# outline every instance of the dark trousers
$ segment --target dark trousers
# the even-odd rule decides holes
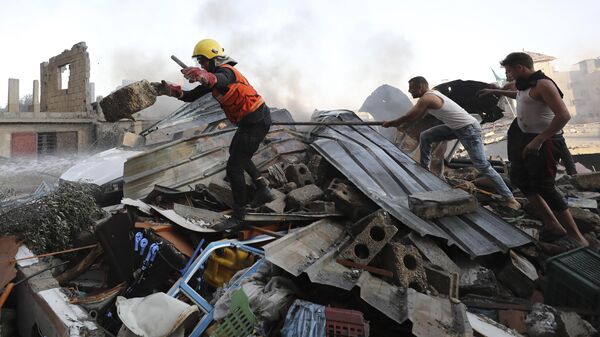
[[[556,135],[552,138],[545,141],[537,153],[531,154],[524,158],[522,156],[523,150],[538,134],[523,133],[519,127],[516,118],[512,123],[508,131],[507,150],[510,163],[510,169],[509,174],[511,182],[521,190],[525,196],[540,195],[546,202],[551,210],[558,212],[562,211],[568,208],[564,199],[556,189],[555,184],[557,157],[559,158],[559,150],[561,137],[564,144],[564,137]]]
[[[234,207],[240,208],[245,206],[247,202],[244,172],[247,172],[255,182],[260,176],[260,172],[256,167],[252,161],[252,157],[259,147],[269,130],[270,126],[270,119],[266,119],[252,124],[239,126],[232,140],[229,150],[229,157],[226,168],[226,173],[232,188]]]

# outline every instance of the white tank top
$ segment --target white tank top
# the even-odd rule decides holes
[[[438,91],[434,90],[430,90],[425,93],[428,94],[433,94],[439,97],[443,102],[441,109],[427,109],[427,113],[432,115],[441,121],[447,126],[452,129],[455,130],[477,122],[477,120],[456,103],[449,98]]]
[[[527,133],[539,134],[545,130],[550,124],[555,115],[549,107],[543,102],[533,99],[530,95],[530,88],[525,90],[521,90],[517,92],[517,123],[522,132]]]

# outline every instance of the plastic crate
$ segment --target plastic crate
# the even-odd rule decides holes
[[[227,316],[220,322],[218,327],[210,334],[210,337],[246,337],[253,333],[255,325],[258,324],[256,318],[250,308],[248,298],[241,288],[232,293],[232,294],[229,310]]]
[[[588,248],[579,248],[564,253],[548,259],[546,267],[546,276],[547,282],[544,296],[547,304],[557,306],[579,308],[594,310],[600,313],[600,254]]]
[[[368,322],[364,320],[363,313],[358,311],[338,308],[326,307],[325,311],[326,325],[326,337],[369,337],[369,326]]]

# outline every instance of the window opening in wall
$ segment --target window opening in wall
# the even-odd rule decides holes
[[[60,90],[68,89],[70,74],[70,65],[68,64],[63,66],[59,67],[59,82]]]
[[[37,133],[37,149],[38,155],[52,155],[56,153],[57,141],[56,133],[53,132],[49,133]]]

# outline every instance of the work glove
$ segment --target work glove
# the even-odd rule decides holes
[[[216,76],[212,73],[197,67],[188,67],[181,70],[181,71],[185,78],[189,80],[190,83],[196,82],[200,82],[201,84],[210,88],[214,86],[217,81]]]
[[[164,95],[179,98],[181,97],[183,93],[181,87],[181,86],[169,83],[163,80],[160,82],[152,82],[151,84],[154,88],[159,96]]]

